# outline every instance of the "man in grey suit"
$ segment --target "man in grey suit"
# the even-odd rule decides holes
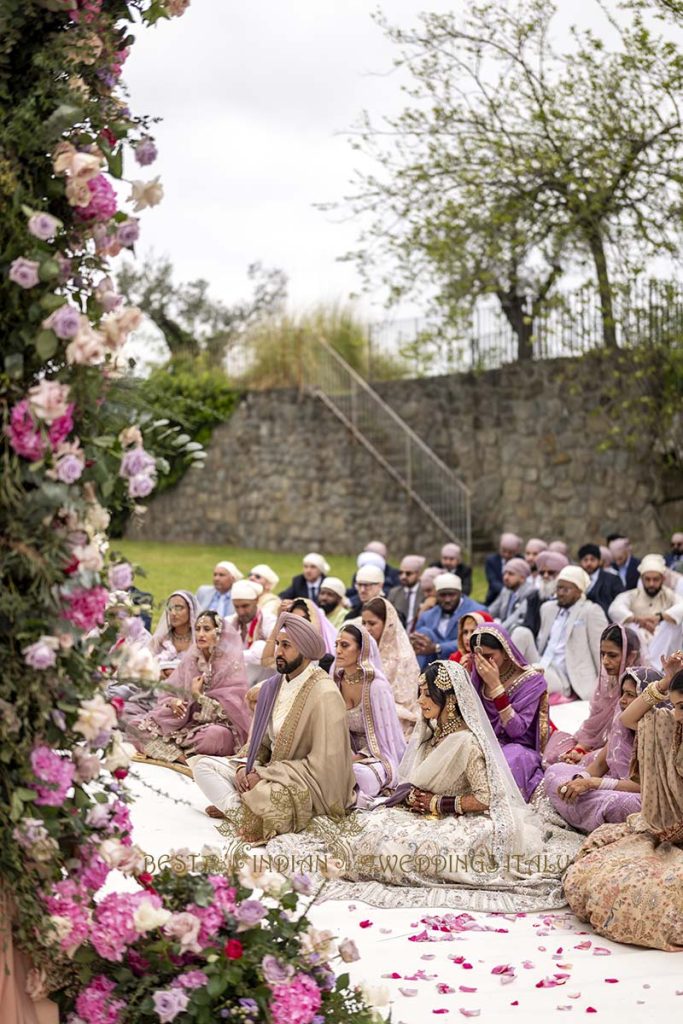
[[[608,623],[604,612],[599,605],[586,600],[585,593],[591,580],[588,574],[578,566],[567,566],[558,574],[556,586],[556,601],[546,601],[540,608],[541,623],[537,643],[528,627],[515,628],[512,639],[530,663],[541,663],[551,693],[557,694],[559,698],[570,698],[575,695],[584,700],[591,700],[600,668],[600,637]]]
[[[236,581],[242,579],[243,575],[233,562],[221,561],[214,566],[213,577],[213,585],[201,585],[195,594],[200,610],[214,610],[223,618],[233,615],[235,611],[231,597],[231,588]]]
[[[387,598],[399,614],[408,632],[411,633],[418,616],[418,611],[425,597],[420,586],[419,580],[425,561],[424,557],[416,555],[407,555],[402,560],[399,567],[399,574],[400,584],[389,591]]]
[[[508,560],[504,565],[502,576],[504,585],[502,590],[488,608],[489,613],[509,632],[523,624],[527,613],[527,599],[537,591],[531,576],[531,568],[526,559],[521,557],[516,557]]]

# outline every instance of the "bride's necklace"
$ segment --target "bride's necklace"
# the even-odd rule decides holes
[[[443,725],[438,722],[431,741],[432,746],[436,746],[447,736],[453,733],[460,731],[465,727],[465,723],[463,719],[458,716],[452,719],[447,720]]]

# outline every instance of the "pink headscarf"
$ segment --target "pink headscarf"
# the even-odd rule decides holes
[[[640,642],[635,632],[621,625],[617,625],[621,635],[621,658],[618,672],[615,677],[608,676],[601,667],[596,688],[589,707],[589,715],[574,736],[574,745],[582,747],[587,750],[595,750],[605,745],[620,695],[620,682],[626,668],[626,662],[628,655],[629,639],[631,650],[640,651]],[[615,627],[614,623],[603,631],[601,641],[607,632]]]

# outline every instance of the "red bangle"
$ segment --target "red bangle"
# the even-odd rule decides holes
[[[578,745],[575,745],[572,749],[577,752],[578,752],[584,756],[587,752],[584,748]]]
[[[503,693],[497,697],[493,698],[493,702],[498,711],[502,711],[511,705],[507,693]]]

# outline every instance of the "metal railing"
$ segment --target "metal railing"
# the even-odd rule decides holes
[[[307,359],[302,368],[302,383],[306,390],[317,396],[341,421],[441,531],[447,540],[456,541],[468,554],[471,550],[471,497],[469,489],[435,453],[336,351],[320,338],[313,358]]]

